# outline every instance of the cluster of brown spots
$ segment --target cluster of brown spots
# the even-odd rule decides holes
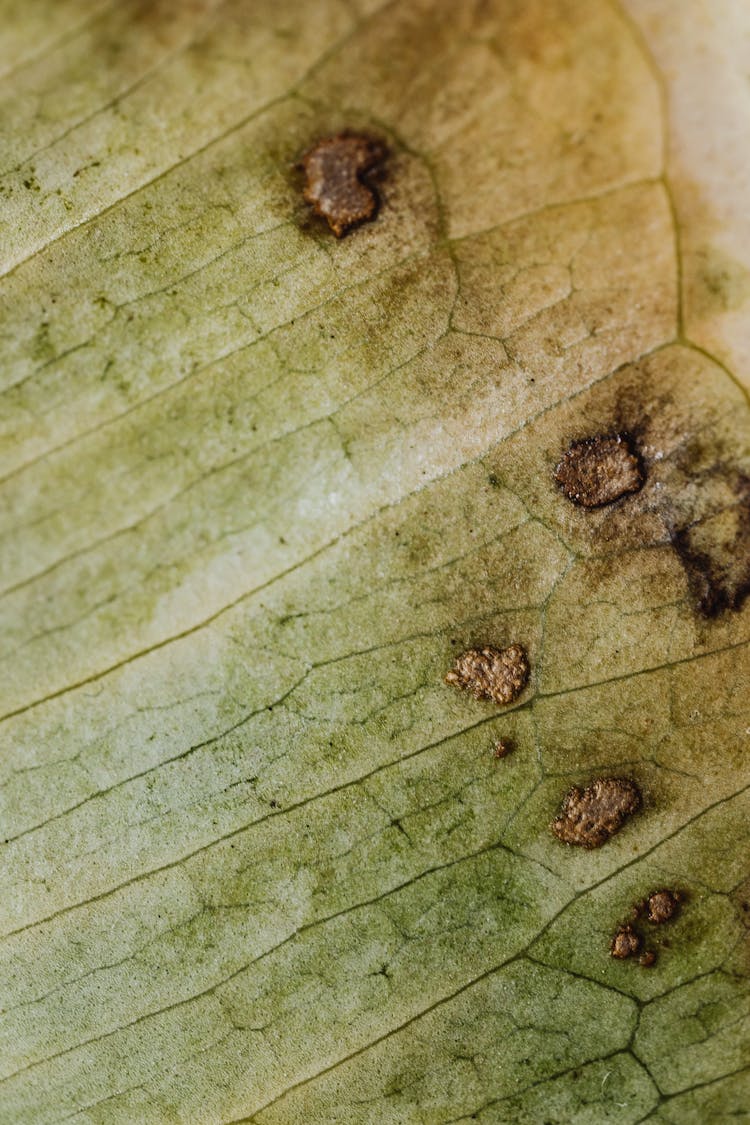
[[[380,203],[377,193],[368,177],[384,163],[388,152],[382,142],[366,135],[350,132],[344,132],[319,140],[303,157],[301,163],[306,179],[303,196],[318,215],[326,219],[335,236],[340,239],[353,228],[364,222],[375,218]]]
[[[613,936],[610,947],[612,957],[622,960],[635,955],[641,950],[641,939],[639,934],[635,931],[631,925],[627,924],[620,927]]]
[[[667,889],[659,889],[650,893],[647,897],[633,906],[633,918],[644,920],[653,925],[661,925],[673,919],[683,896],[679,892]],[[619,926],[612,939],[610,947],[611,956],[618,959],[626,959],[640,954],[638,960],[641,967],[650,968],[656,963],[657,955],[653,949],[643,949],[643,937],[630,921]],[[668,942],[662,940],[661,945],[668,946]]]
[[[645,476],[641,460],[630,438],[625,434],[618,433],[613,435],[599,435],[572,442],[556,467],[554,475],[556,481],[568,499],[586,508],[594,508],[609,504],[628,494],[639,491],[644,484]]]
[[[493,748],[493,757],[496,759],[501,759],[509,755],[513,751],[514,747],[512,740],[503,738],[496,741]]]
[[[682,489],[664,488],[675,483],[673,474],[663,481],[654,467],[655,489],[663,489],[673,507],[667,510],[663,499],[647,511],[657,513],[687,573],[700,612],[712,617],[726,609],[739,609],[750,593],[750,475],[718,463],[712,470],[688,473]],[[588,509],[600,508],[641,490],[646,482],[646,469],[638,447],[629,433],[612,431],[572,442],[555,468],[554,478],[562,493],[572,502]],[[551,830],[562,843],[591,849],[603,846],[642,805],[641,793],[636,783],[628,777],[606,777],[594,779],[585,789],[574,786],[566,793]],[[505,704],[516,698],[528,679],[528,661],[519,645],[503,650],[488,648],[468,650],[459,657],[445,679],[478,697]],[[680,892],[663,888],[651,892],[634,910],[633,919],[619,925],[611,939],[610,954],[616,960],[633,960],[646,970],[657,964],[658,950],[649,947],[647,926],[660,927],[676,917],[682,897]],[[500,760],[510,752],[513,744],[501,738],[494,746],[493,755]],[[669,948],[669,940],[659,939],[656,946]],[[743,902],[744,910],[750,914],[750,904]],[[676,512],[678,521],[667,517]]]
[[[445,682],[461,688],[480,700],[490,700],[501,705],[507,705],[515,700],[527,683],[530,669],[525,651],[521,645],[513,644],[502,650],[490,646],[480,649],[469,649],[457,658],[452,669],[445,675]]]
[[[626,778],[597,778],[584,791],[574,785],[564,797],[559,814],[551,826],[553,832],[562,842],[590,849],[602,846],[620,829],[627,818],[639,809],[641,802],[640,790],[633,780]]]

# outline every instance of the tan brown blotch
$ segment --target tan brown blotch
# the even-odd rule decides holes
[[[341,238],[357,225],[375,218],[381,201],[370,177],[386,162],[387,147],[376,138],[353,132],[343,132],[320,140],[303,155],[301,164],[306,180],[303,196],[316,213],[325,219],[336,237]]]
[[[654,950],[646,950],[639,958],[639,963],[642,967],[651,968],[655,963],[657,958]]]
[[[526,652],[520,644],[513,644],[504,649],[489,646],[481,649],[468,649],[456,659],[453,668],[445,675],[445,682],[461,688],[479,700],[490,700],[501,705],[506,705],[514,701],[524,688],[528,680],[530,668]]]
[[[627,818],[638,810],[641,804],[640,790],[633,780],[626,778],[597,778],[584,791],[575,785],[564,796],[559,815],[550,826],[556,837],[564,843],[591,849],[600,847],[620,829]]]
[[[627,924],[619,927],[612,939],[610,947],[611,956],[617,959],[626,959],[637,954],[641,948],[641,938],[631,925]]]
[[[632,440],[627,434],[618,433],[607,435],[599,435],[572,442],[554,470],[554,478],[565,495],[573,502],[586,508],[596,508],[612,503],[624,496],[639,491],[644,484],[645,474],[641,459]]]
[[[514,744],[512,740],[503,738],[496,741],[493,747],[493,757],[499,760],[509,755],[514,750]]]

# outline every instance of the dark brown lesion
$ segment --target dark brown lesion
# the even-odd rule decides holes
[[[619,927],[612,939],[610,946],[611,957],[621,960],[637,955],[642,947],[642,941],[640,936],[630,924],[626,924]]]
[[[552,822],[551,829],[555,836],[564,843],[591,849],[601,847],[622,827],[626,820],[640,808],[641,796],[639,788],[631,778],[597,778],[583,790],[576,786],[572,787],[564,797],[558,817]]]
[[[673,918],[677,911],[680,895],[666,889],[650,893],[647,904],[647,920],[653,924],[661,924]]]
[[[695,426],[685,423],[685,435],[667,456],[649,454],[664,444],[659,419],[638,419],[634,404],[624,414],[620,405],[612,413],[614,429],[573,441],[554,469],[554,478],[562,493],[573,503],[589,510],[604,507],[643,490],[643,495],[628,511],[628,534],[642,520],[649,546],[658,542],[670,544],[686,576],[690,599],[699,616],[711,620],[742,609],[750,596],[750,474],[745,457],[737,457],[734,450],[724,449],[722,439],[690,436]],[[625,509],[621,509],[620,524],[613,520],[605,532],[609,542],[613,533],[624,529]],[[711,426],[706,422],[701,429],[710,433]]]
[[[652,892],[643,900],[634,906],[634,916],[643,918],[653,925],[661,925],[675,917],[677,913],[683,896],[679,891],[663,888]]]
[[[324,218],[337,238],[342,238],[353,228],[376,217],[380,204],[379,196],[373,182],[373,177],[382,167],[388,155],[386,146],[376,138],[360,133],[346,131],[319,140],[303,156],[301,166],[305,176],[304,198],[318,215]]]
[[[645,472],[641,458],[631,437],[625,433],[596,435],[572,442],[554,470],[554,478],[565,495],[573,502],[585,508],[595,508],[610,504],[627,495],[640,491],[645,481]]]
[[[524,648],[519,644],[513,644],[504,649],[488,646],[481,649],[469,649],[457,658],[452,669],[445,675],[445,682],[463,689],[479,700],[489,700],[504,706],[514,701],[526,685],[530,671],[529,662]]]
[[[723,466],[718,466],[694,480],[692,490],[685,488],[685,492],[690,498],[695,490],[700,498],[693,499],[688,513],[679,520],[670,519],[670,541],[684,569],[693,601],[702,616],[713,619],[728,611],[739,611],[750,594],[750,476],[742,471]]]

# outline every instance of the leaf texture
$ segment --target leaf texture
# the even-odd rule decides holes
[[[748,973],[750,774],[750,492],[750,237],[746,208],[750,161],[741,145],[750,18],[741,3],[575,0],[310,0],[124,0],[3,1],[0,55],[0,343],[0,746],[0,1121],[13,1125],[297,1125],[701,1123],[740,1119],[750,1103]],[[318,138],[363,129],[389,148],[378,216],[338,241],[305,204],[298,160]],[[573,440],[628,432],[646,467],[643,488],[595,511],[576,507],[554,483],[555,465]],[[599,850],[566,848],[549,830],[566,790],[601,776],[632,777],[644,808]],[[462,650],[519,643],[530,656],[530,685],[507,709],[446,687],[443,676]],[[611,936],[641,898],[660,886],[681,892],[677,919],[646,934],[659,956],[651,969],[609,957]]]

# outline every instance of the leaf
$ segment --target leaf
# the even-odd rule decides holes
[[[740,47],[750,19],[741,5],[628,0],[626,11],[595,0],[376,3],[369,0],[13,3],[3,5],[2,317],[2,785],[0,1120],[12,1123],[190,1123],[707,1122],[742,1116],[748,1103],[748,683],[748,277],[746,83]],[[389,147],[378,217],[337,241],[304,202],[298,161],[315,140],[359,129]],[[573,440],[627,431],[647,471],[643,489],[597,509],[578,508],[554,485],[554,467]],[[641,790],[644,808],[599,850],[565,847],[548,829],[567,790],[601,776],[628,776]],[[446,686],[443,676],[464,649],[523,644],[532,665],[529,687],[506,709]],[[681,893],[678,916],[660,929],[637,922],[659,957],[651,969],[609,957],[610,938],[644,895],[663,886]]]

